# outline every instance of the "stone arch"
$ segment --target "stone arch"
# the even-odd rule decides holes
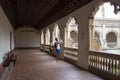
[[[55,42],[55,38],[61,39],[60,38],[60,32],[59,25],[57,23],[54,25],[53,32],[53,39],[52,37],[53,44]]]
[[[107,47],[109,48],[113,48],[117,47],[117,33],[116,33],[112,31],[110,33],[109,31],[106,35]]]
[[[113,32],[109,32],[108,34],[107,32],[106,38],[107,42],[116,42],[117,40],[117,35]]]
[[[39,47],[40,45],[39,46],[40,42],[40,32],[37,30],[33,28],[29,27],[26,26],[26,27],[16,29],[14,33],[15,33],[15,37],[14,35],[15,41],[15,46],[18,47]]]
[[[69,18],[66,24],[65,31],[65,47],[75,48],[78,48],[78,30],[78,26],[76,18],[72,17],[69,17]],[[74,36],[73,37],[73,35],[74,35]],[[76,46],[77,46],[77,47],[76,47]]]
[[[120,43],[119,39],[120,41],[119,34],[119,30],[113,29],[109,29],[111,30],[107,30],[105,34],[105,37],[106,49],[112,49],[110,48],[114,49],[118,49],[120,44]],[[114,38],[112,38],[116,40],[116,41],[112,43],[113,42],[109,43],[111,42],[108,42],[107,36],[109,33],[113,33],[114,34]],[[112,37],[112,36],[111,35],[111,37]],[[112,47],[112,45],[113,45],[113,46]]]
[[[115,34],[115,36],[118,36],[118,32],[114,30],[109,30],[108,32],[107,30],[106,36],[111,32]]]
[[[46,29],[45,39],[46,41],[46,45],[50,45],[50,33],[49,29]]]
[[[19,28],[15,30],[15,33],[20,32],[21,31],[22,32],[26,32],[24,31],[29,32],[35,32],[37,36],[39,33],[40,35],[39,31],[33,28],[26,27],[24,28]]]
[[[89,21],[89,49],[91,50],[95,50],[93,46],[94,46],[94,44],[91,44],[95,42],[94,39],[94,18],[96,14],[99,9],[100,6],[106,2],[110,2],[112,6],[113,4],[114,8],[114,13],[117,14],[115,13],[119,11],[117,10],[120,10],[120,6],[116,4],[114,3],[116,2],[111,2],[110,0],[106,0],[102,1],[104,0],[99,0],[98,5],[97,3],[90,14],[88,21]],[[97,45],[99,46],[99,49],[97,50],[101,50],[100,46],[101,48],[101,46]],[[116,6],[119,7],[119,9],[118,8],[116,10]],[[103,42],[104,42],[104,41],[103,40]],[[105,47],[106,46],[104,46],[104,47]],[[102,46],[102,47],[103,47],[103,46]]]
[[[94,39],[94,17],[98,10],[99,10],[99,6],[103,4],[104,2],[101,0],[98,2],[98,5],[97,3],[90,14],[88,22],[89,22],[89,48],[90,50],[94,50],[99,51],[100,50],[98,42]],[[97,43],[95,45],[91,44],[93,43]]]
[[[41,44],[44,44],[44,34],[42,30],[41,33]]]
[[[94,22],[94,17],[99,9],[99,7],[103,4],[107,2],[111,2],[109,3],[114,6],[114,13],[117,12],[119,12],[120,10],[120,5],[117,4],[117,3],[110,0],[99,0],[99,2],[98,2],[90,13],[89,19],[88,23],[89,21],[89,27],[93,27],[92,26]]]

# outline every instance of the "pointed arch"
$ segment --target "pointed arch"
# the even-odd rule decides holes
[[[118,6],[115,4],[112,3],[114,2],[107,2],[110,0],[103,0],[105,1],[100,0],[93,10],[89,17],[89,34],[90,38],[89,36],[90,41],[89,39],[90,44],[89,49],[92,50],[96,50],[100,51],[105,49],[109,49],[107,47],[106,35],[109,29],[110,30],[115,29],[114,27],[118,28],[115,21],[112,20],[117,20],[118,17],[120,20],[120,18],[119,14],[120,16],[119,12],[117,16],[115,12],[115,5]],[[99,40],[101,41],[99,41],[101,45],[96,45],[96,47],[93,43],[97,42],[95,40],[95,36],[94,36],[96,31],[99,31],[100,33],[99,38],[100,38]],[[109,9],[111,10],[107,11],[109,7]],[[98,49],[94,49],[97,47],[98,47]],[[110,12],[111,11],[113,12]]]
[[[60,38],[60,30],[58,25],[57,22],[54,26],[53,33],[53,39],[52,37],[53,44],[55,42],[55,38],[61,39]]]
[[[42,30],[41,33],[41,44],[44,44],[44,34]]]
[[[117,34],[116,33],[111,31],[112,32],[107,33],[106,38],[107,43],[107,47],[112,48],[118,47],[117,46]]]
[[[65,31],[65,47],[76,48],[78,48],[78,26],[77,21],[74,17],[70,17],[67,22],[66,24]]]
[[[50,45],[50,33],[49,29],[46,29],[45,39],[46,45]]]

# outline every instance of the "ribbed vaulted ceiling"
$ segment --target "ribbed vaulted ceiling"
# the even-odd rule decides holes
[[[0,0],[0,4],[2,7],[4,11],[14,28],[17,29],[19,27],[30,26],[36,29],[41,29],[45,27],[51,23],[67,15],[73,11],[83,6],[93,0]]]

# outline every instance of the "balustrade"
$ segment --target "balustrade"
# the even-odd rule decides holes
[[[77,49],[71,48],[65,48],[64,52],[64,56],[65,60],[66,60],[75,64],[77,64],[78,58],[78,54]]]
[[[88,60],[89,69],[90,71],[100,76],[106,78],[104,79],[113,80],[120,80],[120,55],[113,54],[102,52],[89,51],[89,60],[88,58],[89,62]]]

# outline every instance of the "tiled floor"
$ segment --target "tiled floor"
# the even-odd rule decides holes
[[[80,69],[76,67],[75,66],[63,61],[57,61],[56,63],[56,59],[54,57],[50,56],[43,52],[41,52],[37,50],[20,50],[15,52],[19,53],[18,54],[17,62],[15,68],[14,67],[12,74],[11,72],[10,80],[104,80],[90,73]]]

